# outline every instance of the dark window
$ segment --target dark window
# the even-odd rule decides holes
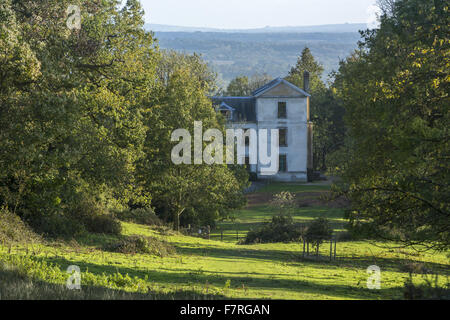
[[[249,166],[250,164],[250,159],[247,155],[245,158],[245,165]]]
[[[287,141],[288,143],[287,133],[287,129],[283,128],[281,129],[279,129],[279,146],[282,147],[286,147],[288,146]]]
[[[279,172],[287,172],[287,155],[280,155],[279,158]]]
[[[281,119],[286,119],[287,117],[287,106],[286,102],[278,102],[278,118]]]

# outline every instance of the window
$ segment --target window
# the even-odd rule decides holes
[[[220,111],[221,113],[227,120],[231,120],[231,112],[228,110],[222,110]]]
[[[279,158],[279,172],[287,172],[287,155],[280,155]]]
[[[278,118],[281,119],[286,119],[287,117],[287,106],[286,102],[278,102]]]
[[[288,146],[287,142],[288,139],[287,134],[287,130],[286,128],[282,128],[280,129],[279,130],[279,146],[282,147],[286,147]]]

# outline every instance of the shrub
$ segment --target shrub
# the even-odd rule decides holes
[[[32,227],[34,231],[46,237],[53,238],[64,238],[68,239],[84,234],[86,231],[86,229],[82,222],[78,220],[70,218],[61,214],[56,214],[44,216],[39,216],[31,217],[28,221]]]
[[[113,215],[118,219],[122,221],[153,226],[162,226],[163,222],[158,218],[153,209],[149,208],[138,208],[138,209],[119,211],[114,212]]]
[[[295,194],[294,194],[290,192],[284,191],[274,195],[273,199],[270,203],[270,206],[276,210],[281,215],[289,215],[293,212],[292,211],[296,206]]]
[[[78,221],[79,224],[83,225],[88,232],[109,234],[118,235],[121,233],[121,226],[120,222],[107,212],[105,208],[96,202],[91,200],[83,200],[78,204],[74,207],[69,209],[68,214],[68,218]]]
[[[294,223],[292,217],[289,215],[283,215],[279,215],[273,216],[271,222],[264,224],[260,229],[256,230],[249,231],[243,243],[247,244],[258,243],[266,243],[287,242],[298,241],[302,233],[302,229],[300,225]]]
[[[41,240],[39,236],[31,230],[31,228],[21,220],[21,218],[16,215],[5,209],[0,209],[0,243],[21,242],[32,242]]]
[[[111,216],[107,215],[103,215],[101,216],[95,216],[87,218],[84,222],[86,227],[87,231],[94,233],[101,233],[105,234],[118,235],[121,233],[122,229],[120,222]]]
[[[305,240],[311,243],[318,248],[324,241],[330,239],[332,235],[333,231],[328,220],[328,219],[321,217],[314,220],[307,228],[304,235]]]
[[[420,285],[414,285],[411,272],[409,277],[406,281],[404,287],[404,298],[408,300],[450,300],[450,284],[449,280],[445,286],[440,286],[438,283],[438,275],[434,276],[434,279],[426,277],[425,279],[425,283]]]
[[[175,253],[174,247],[168,243],[152,237],[134,236],[130,236],[124,238],[119,241],[105,246],[104,250],[108,251],[129,254],[149,254],[164,257],[169,255]]]

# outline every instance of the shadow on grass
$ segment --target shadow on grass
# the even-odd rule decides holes
[[[77,264],[83,271],[87,269],[92,273],[97,274],[118,272],[142,278],[148,274],[149,281],[161,284],[183,285],[196,287],[208,284],[223,288],[227,281],[231,281],[231,287],[236,289],[245,288],[253,290],[277,290],[327,296],[331,298],[364,299],[392,299],[401,297],[401,287],[373,290],[343,285],[325,285],[302,280],[286,279],[277,279],[266,277],[252,277],[247,274],[240,276],[225,274],[207,274],[207,272],[191,270],[191,272],[169,272],[158,270],[142,270],[125,267],[118,268],[114,266],[100,265],[57,258],[51,259],[39,257],[34,259],[56,263],[62,266]],[[68,296],[57,297],[61,299],[104,299],[193,299],[219,299],[230,298],[223,295],[214,295],[204,296],[192,290],[181,290],[173,294],[152,293],[148,295],[122,293],[121,291],[102,288],[86,287],[89,293],[82,297],[70,296],[78,293],[64,293]],[[45,284],[42,289],[37,285],[36,294],[40,294],[38,290],[42,290],[41,299],[56,299],[58,294],[67,291],[64,286]],[[14,299],[25,299],[35,297],[34,293],[24,294],[20,286],[13,283],[12,287],[16,286],[15,294],[8,295]]]
[[[277,290],[327,296],[331,298],[366,299],[393,299],[401,298],[403,287],[385,288],[378,290],[369,290],[365,288],[339,284],[334,285],[326,284],[320,284],[310,281],[291,279],[280,279],[278,274],[263,274],[243,272],[211,272],[198,269],[165,269],[151,270],[147,269],[94,264],[88,262],[72,261],[62,258],[48,258],[40,257],[36,259],[58,264],[63,268],[73,264],[78,265],[82,271],[88,270],[92,273],[100,275],[104,273],[111,274],[118,272],[122,274],[128,274],[132,277],[136,276],[142,279],[147,275],[150,282],[167,285],[202,286],[208,283],[222,288],[229,279],[232,284],[232,288],[238,288],[245,287],[254,290]],[[281,260],[283,256],[286,257],[286,252],[268,251],[264,254],[250,250],[242,250],[240,254],[250,254],[253,259],[276,259]],[[214,252],[209,256],[241,259],[245,257],[238,256],[230,250],[222,249],[218,250],[207,250]],[[315,261],[302,261],[301,266],[313,266],[317,268],[330,268],[330,263]],[[335,268],[345,267],[345,263],[354,260],[344,260],[335,264]],[[366,267],[371,264],[366,260],[362,259],[357,261]],[[395,264],[395,259],[393,259],[388,263]],[[197,252],[191,248],[190,252]],[[388,261],[382,261],[384,265]]]
[[[176,290],[175,292],[167,293],[150,292],[146,293],[136,293],[102,287],[90,286],[82,286],[82,290],[69,290],[65,285],[57,284],[34,280],[21,276],[18,272],[11,270],[0,270],[0,300],[222,300],[227,297],[217,294],[213,295],[209,294],[204,294],[191,290]]]

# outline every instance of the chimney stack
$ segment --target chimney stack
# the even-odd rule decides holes
[[[308,71],[305,71],[304,74],[304,91],[307,91],[305,92],[310,93],[310,75]]]

